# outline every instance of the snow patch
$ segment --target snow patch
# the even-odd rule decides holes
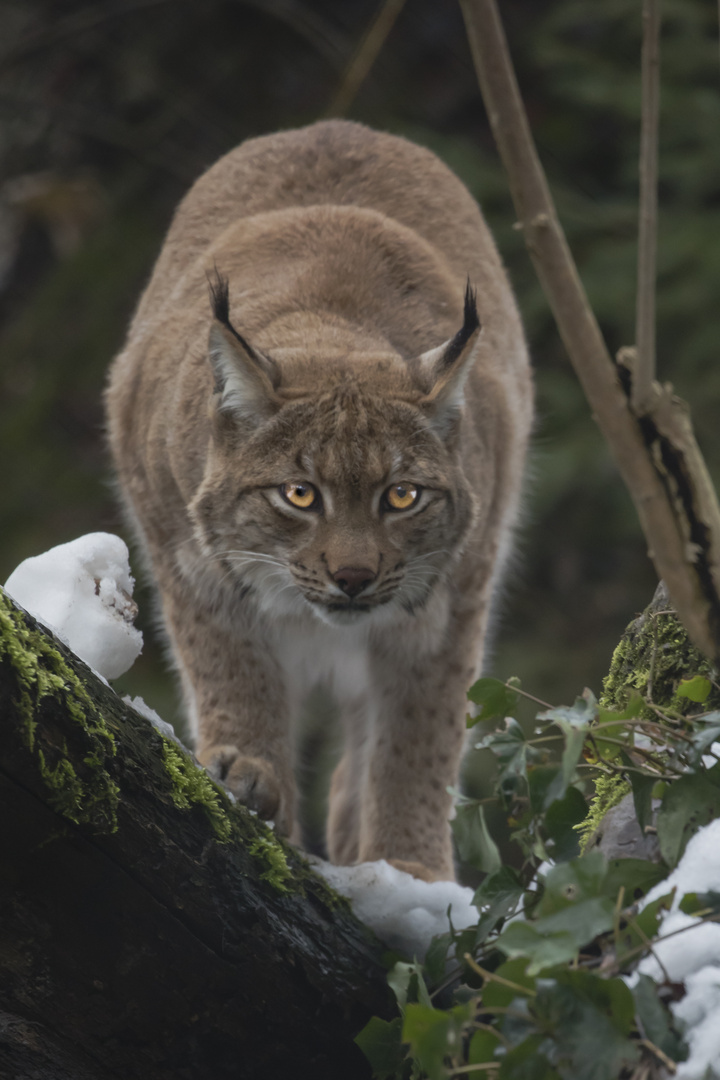
[[[420,960],[424,957],[433,937],[450,930],[447,912],[449,906],[453,928],[459,930],[478,923],[478,910],[472,906],[473,890],[448,881],[425,882],[397,869],[384,860],[349,866],[338,866],[313,858],[312,866],[339,893],[348,898],[358,919],[370,927],[382,942],[408,956]]]
[[[671,1007],[674,1015],[679,1022],[690,1051],[687,1061],[678,1065],[676,1080],[720,1080],[720,924],[707,922],[679,911],[679,903],[686,893],[720,892],[720,819],[716,819],[700,830],[690,841],[678,865],[668,878],[654,886],[645,899],[646,904],[676,889],[671,909],[665,917],[660,930],[661,940],[654,945],[653,954],[642,960],[638,970],[661,983],[665,977],[662,965],[673,982],[685,981],[686,995]]]
[[[128,670],[142,649],[142,633],[132,625],[138,609],[132,598],[134,583],[129,567],[127,547],[120,537],[105,533],[93,533],[56,547],[38,556],[26,559],[12,572],[5,585],[5,590],[15,601],[60,638],[79,657],[106,679],[115,679]]]

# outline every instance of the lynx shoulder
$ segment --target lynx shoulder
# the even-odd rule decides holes
[[[432,153],[409,142],[352,123],[333,121],[248,141],[223,158],[196,183],[180,205],[109,381],[107,404],[110,443],[127,509],[153,573],[200,758],[241,800],[297,837],[293,729],[307,696],[321,682],[335,695],[342,716],[344,750],[332,778],[327,827],[328,855],[339,863],[386,858],[426,879],[454,877],[447,788],[456,782],[464,741],[465,693],[480,667],[490,604],[507,553],[516,512],[532,409],[532,390],[522,329],[505,273],[481,213],[464,186]]]

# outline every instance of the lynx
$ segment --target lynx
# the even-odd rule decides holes
[[[533,406],[524,334],[504,271],[483,217],[465,187],[434,154],[405,140],[347,122],[331,121],[246,141],[203,174],[180,204],[111,376],[107,397],[110,442],[126,506],[154,575],[200,761],[247,806],[297,838],[293,728],[309,692],[320,683],[332,692],[340,708],[344,744],[330,787],[327,832],[328,857],[341,865],[382,858],[426,880],[455,878],[449,821],[464,743],[467,689],[479,672],[491,600],[509,549]]]

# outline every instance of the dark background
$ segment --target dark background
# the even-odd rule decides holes
[[[244,137],[312,122],[329,111],[355,52],[377,11],[377,0],[98,0],[20,0],[0,6],[0,582],[24,558],[92,530],[126,532],[118,514],[104,442],[101,397],[106,372],[158,249],[175,205],[195,177]],[[407,0],[367,80],[345,115],[412,138],[436,150],[461,176],[484,207],[519,296],[537,374],[538,420],[518,554],[501,603],[489,670],[501,677],[519,674],[528,690],[553,703],[570,700],[587,684],[597,691],[621,629],[650,598],[655,582],[633,509],[577,386],[524,250],[479,95],[459,9],[452,0]],[[633,342],[638,168],[640,0],[506,0],[501,7],[530,120],[585,285],[612,351]],[[718,339],[720,335],[720,98],[716,0],[666,0],[664,7],[658,318],[658,369],[692,405],[698,436],[716,480],[720,472]],[[149,632],[150,593],[137,586],[147,641],[144,656],[118,686],[124,692],[139,693],[169,720],[176,719],[176,693]]]

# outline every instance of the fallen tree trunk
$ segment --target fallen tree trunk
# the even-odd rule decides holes
[[[367,1064],[352,1040],[371,1015],[394,1015],[382,961],[383,947],[289,845],[278,841],[271,830],[228,798],[179,746],[124,703],[76,657],[0,592],[0,1077],[16,1080],[110,1080],[182,1080],[303,1075],[346,1079],[369,1076]]]

